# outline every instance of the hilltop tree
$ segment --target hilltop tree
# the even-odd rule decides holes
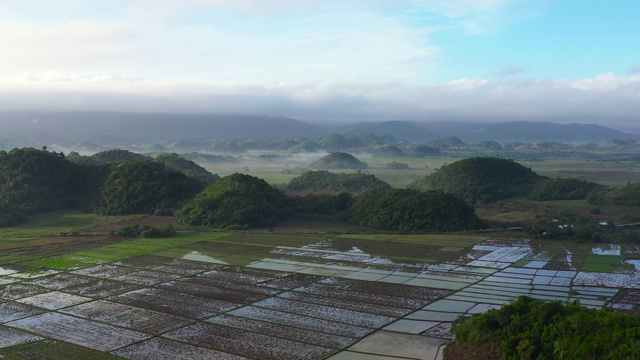
[[[349,174],[341,173],[334,173],[324,170],[317,171],[308,171],[300,176],[293,179],[288,183],[287,188],[292,190],[313,189],[324,189],[342,192],[357,193],[369,190],[380,190],[391,189],[390,185],[370,174],[353,173]]]
[[[458,161],[440,168],[433,174],[413,183],[412,187],[421,190],[436,190],[458,195],[471,202],[487,202],[519,195],[526,195],[537,181],[543,178],[531,170],[511,160],[487,157],[475,157]]]
[[[320,169],[364,169],[368,167],[366,163],[359,161],[357,158],[350,154],[341,152],[332,152],[309,165],[311,168]]]
[[[356,197],[349,209],[342,214],[343,218],[352,223],[368,226],[383,230],[407,232],[445,231],[452,231],[470,229],[474,229],[480,226],[481,222],[475,213],[475,209],[461,198],[456,195],[433,191],[424,192],[408,189],[395,189],[386,191],[372,191],[366,192]]]
[[[186,203],[176,214],[180,222],[188,225],[207,226],[218,228],[242,228],[266,226],[270,226],[281,219],[290,212],[290,200],[280,191],[267,184],[264,180],[248,175],[236,173],[222,178],[208,187],[194,198]]]
[[[174,211],[181,203],[190,198],[202,190],[203,186],[200,182],[181,173],[167,168],[161,163],[145,160],[139,160],[119,163],[108,177],[102,188],[98,212],[109,215],[120,214],[152,213],[156,212],[165,213]]]
[[[67,161],[64,154],[29,148],[14,149],[9,152],[0,151],[0,202],[11,206],[13,210],[27,214],[60,209],[77,207],[82,198],[87,193],[84,168]]]
[[[155,161],[162,163],[168,168],[178,171],[195,179],[207,185],[212,183],[219,179],[219,175],[211,173],[201,166],[190,160],[184,158],[175,153],[167,153],[158,155],[155,159]]]
[[[588,196],[587,199],[589,203],[597,205],[640,205],[640,182],[638,183],[630,183],[622,187],[616,188],[604,187],[600,187],[591,192]]]

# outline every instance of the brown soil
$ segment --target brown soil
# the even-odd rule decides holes
[[[163,227],[169,225],[178,226],[179,224],[177,220],[174,216],[157,216],[151,215],[127,221],[109,225],[92,229],[91,232],[103,232],[116,231],[123,227],[137,225],[143,226],[147,225],[150,226]]]
[[[448,344],[444,351],[444,360],[476,360],[480,359],[485,360],[502,360],[503,358],[501,354],[500,345],[496,340],[492,342],[486,342],[482,344],[473,346],[467,345],[458,345],[454,343]]]
[[[367,233],[372,231],[372,229],[362,226],[350,224],[336,220],[328,216],[315,216],[301,214],[303,215],[294,215],[276,224],[273,228],[275,232],[293,233],[308,232],[336,232],[359,233],[363,232]]]

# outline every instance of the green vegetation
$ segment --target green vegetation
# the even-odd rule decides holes
[[[323,194],[315,195],[317,194],[308,194],[302,197],[296,197],[292,198],[294,208],[296,213],[303,214],[330,215],[334,217],[340,213],[346,210],[351,206],[353,199],[350,194],[343,192],[336,196]]]
[[[219,175],[211,173],[199,165],[192,161],[184,158],[175,153],[164,153],[155,157],[155,161],[162,163],[168,168],[180,172],[205,184],[209,185],[219,179]]]
[[[6,347],[0,350],[0,358],[10,360],[37,359],[54,359],[77,360],[84,360],[88,359],[97,360],[124,360],[127,359],[110,353],[59,341],[45,340],[36,342]]]
[[[602,186],[595,183],[577,179],[567,178],[557,178],[553,179],[550,179],[540,182],[540,184],[534,187],[528,196],[533,199],[540,201],[559,200],[574,200],[585,199],[590,192]]]
[[[373,175],[358,173],[334,173],[324,170],[317,171],[309,171],[291,180],[287,186],[288,189],[295,190],[312,189],[316,190],[323,189],[331,190],[341,192],[358,193],[370,190],[383,190],[392,188],[388,184],[378,179]]]
[[[174,237],[177,235],[177,231],[174,226],[170,224],[163,228],[152,226],[146,225],[141,228],[138,224],[133,225],[124,227],[118,230],[117,234],[121,236],[133,237],[152,238],[163,238]]]
[[[91,165],[103,165],[113,163],[117,163],[125,161],[142,160],[146,159],[147,157],[143,155],[126,150],[118,149],[114,149],[110,150],[102,151],[89,156],[82,156],[76,152],[71,151],[67,157],[70,161],[78,164]]]
[[[295,153],[310,152],[316,152],[322,149],[322,148],[321,144],[316,141],[312,140],[305,140],[290,148],[289,152]]]
[[[389,231],[414,232],[471,230],[480,226],[481,222],[475,214],[474,208],[461,198],[455,195],[432,191],[424,192],[408,189],[395,189],[387,191],[371,191],[363,193],[356,198],[351,206],[342,216],[349,222]]]
[[[421,190],[436,190],[458,195],[473,203],[480,202],[484,203],[500,199],[527,194],[534,183],[542,178],[531,170],[511,160],[486,157],[475,157],[458,161],[442,167],[431,175],[413,184],[412,187]]]
[[[194,198],[186,203],[176,214],[179,220],[183,223],[189,225],[236,229],[252,227],[270,226],[290,213],[290,200],[280,191],[273,188],[263,180],[252,176],[241,174],[234,174],[222,178],[208,187]]]
[[[584,260],[583,266],[581,270],[583,271],[606,272],[623,271],[625,266],[623,262],[624,258],[622,256],[612,255],[601,255],[589,254]]]
[[[429,143],[430,146],[437,148],[463,147],[466,146],[466,143],[457,137],[453,136],[448,137],[440,139],[437,139]]]
[[[28,266],[32,268],[45,268],[59,270],[67,270],[75,268],[87,267],[109,262],[176,248],[190,244],[215,240],[230,235],[227,233],[195,233],[181,233],[174,237],[160,240],[153,238],[142,238],[119,242],[119,243],[101,246],[96,248],[91,248],[54,256],[35,258],[20,262],[20,265]]]
[[[407,170],[409,169],[409,165],[407,163],[403,163],[394,161],[390,163],[388,163],[384,166],[388,169],[395,170]]]
[[[596,205],[640,205],[640,182],[638,183],[631,183],[619,188],[600,188],[590,193],[587,199],[589,203]]]
[[[352,155],[347,153],[339,152],[332,152],[324,156],[317,161],[313,162],[310,166],[311,168],[320,169],[365,169],[369,166],[367,164],[360,161]]]
[[[100,205],[98,209],[100,213],[108,215],[119,214],[152,213],[163,214],[170,213],[179,207],[181,203],[197,194],[203,187],[200,182],[181,173],[173,170],[167,169],[163,164],[145,160],[139,160],[119,163],[108,177],[102,188]]]
[[[491,310],[486,313],[474,315],[459,322],[452,330],[455,335],[455,341],[447,346],[444,359],[450,358],[457,349],[467,346],[478,346],[488,343],[498,343],[497,351],[501,352],[484,358],[512,360],[555,359],[573,359],[590,360],[613,359],[640,359],[640,315],[631,316],[604,310],[594,310],[575,304],[564,305],[559,302],[546,302],[525,297],[520,297],[513,303],[505,306],[498,310]]]
[[[401,157],[405,156],[403,150],[396,146],[392,145],[384,145],[378,147],[374,149],[373,153],[373,157],[384,158],[395,158]]]
[[[91,168],[74,164],[68,161],[62,153],[49,152],[45,149],[24,148],[11,150],[10,152],[0,151],[0,226],[5,226],[23,221],[26,215],[53,210],[77,208],[88,202],[91,197],[91,179],[93,172]]]

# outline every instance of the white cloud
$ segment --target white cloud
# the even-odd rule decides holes
[[[85,67],[89,64],[94,67],[102,66],[106,63],[118,60],[127,53],[127,43],[134,34],[122,24],[114,23],[87,21],[83,20],[65,23],[61,25],[45,26],[32,26],[15,23],[6,23],[0,24],[0,51],[2,58],[0,69],[5,74],[12,71],[19,70],[29,71],[51,68],[64,68]]]
[[[492,82],[480,79],[460,79],[444,84],[369,83],[351,82],[318,84],[304,83],[281,83],[263,84],[244,82],[213,82],[206,80],[168,80],[162,81],[137,78],[126,74],[85,77],[57,73],[0,78],[0,89],[13,88],[12,93],[4,92],[0,98],[5,100],[0,110],[23,109],[25,104],[37,109],[92,110],[166,112],[192,112],[247,113],[292,117],[309,121],[341,121],[402,119],[417,120],[444,120],[453,119],[471,121],[542,120],[573,122],[589,121],[616,126],[616,118],[636,119],[640,110],[640,76],[616,76],[605,74],[592,78],[575,81],[564,80]]]

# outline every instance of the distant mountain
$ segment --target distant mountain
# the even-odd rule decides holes
[[[449,123],[448,125],[452,131],[449,135],[458,137],[468,143],[472,143],[492,140],[500,142],[511,142],[515,141],[526,142],[540,142],[544,141],[568,143],[591,142],[604,142],[613,139],[626,139],[634,135],[625,133],[618,130],[594,124],[561,124],[546,122],[537,122],[515,121],[509,122],[490,124],[464,124],[460,123],[456,130]]]
[[[392,136],[397,139],[402,139],[416,143],[423,143],[437,139],[441,136],[430,128],[429,124],[407,121],[388,121],[384,122],[360,122],[351,124],[343,125],[332,131],[345,135],[358,135],[367,132],[373,133],[374,135],[381,136],[386,134]]]
[[[517,141],[526,142],[540,142],[545,141],[569,143],[588,142],[604,142],[615,138],[626,139],[634,135],[610,128],[594,124],[560,124],[548,122],[519,121],[496,123],[433,122],[429,123],[423,123],[407,121],[389,121],[380,123],[368,122],[361,122],[344,125],[333,129],[333,132],[345,135],[355,135],[367,132],[380,136],[386,133],[398,139],[403,139],[415,143],[427,143],[440,139],[451,137],[457,137],[467,143],[473,143],[492,140],[504,143]]]
[[[46,144],[66,140],[77,139],[107,142],[115,141],[122,143],[160,142],[185,138],[209,139],[220,138],[238,139],[257,138],[286,138],[319,136],[320,131],[316,126],[289,118],[279,117],[228,115],[168,114],[115,113],[111,112],[14,112],[12,113],[0,113],[0,133],[5,135],[9,134],[33,141],[40,141]]]
[[[400,146],[402,139],[419,145],[449,137],[456,137],[468,144],[492,140],[500,142],[536,142],[547,141],[568,143],[573,142],[605,142],[614,139],[626,139],[635,136],[611,128],[592,124],[560,124],[548,122],[519,121],[499,123],[432,122],[428,123],[405,121],[367,122],[329,126],[321,124],[312,124],[285,117],[272,117],[252,115],[125,113],[107,112],[24,112],[0,112],[0,148],[9,149],[13,147],[51,145],[55,144],[72,148],[98,151],[104,147],[148,144],[150,149],[161,149],[183,143],[198,144],[197,148],[207,147],[211,140],[220,139],[242,140],[249,139],[301,138],[321,139],[331,133],[334,138],[340,137],[369,146],[376,143],[389,143]],[[346,146],[338,146],[336,150]]]

